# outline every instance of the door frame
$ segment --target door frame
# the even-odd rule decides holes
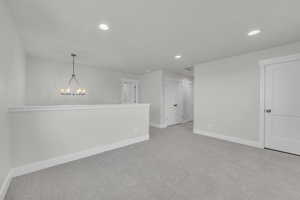
[[[265,101],[265,75],[266,67],[270,65],[284,63],[300,60],[300,54],[295,54],[290,56],[278,57],[272,58],[259,61],[260,71],[260,90],[259,95],[260,93],[259,112],[259,143],[262,148],[265,148]]]
[[[134,103],[138,104],[139,102],[139,80],[124,78],[122,78],[121,81],[121,89],[123,84],[123,83],[127,82],[134,83],[136,86],[136,102]],[[122,95],[121,97],[121,104],[122,102]],[[121,90],[121,96],[122,94],[122,88]]]

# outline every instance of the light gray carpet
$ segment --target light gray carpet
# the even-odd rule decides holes
[[[300,157],[271,151],[253,148],[192,134],[191,126],[182,125],[164,129],[151,129],[151,141],[141,143],[70,163],[37,172],[14,179],[8,192],[6,200],[197,200],[300,200]]]

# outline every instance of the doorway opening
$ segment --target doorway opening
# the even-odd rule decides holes
[[[181,123],[189,122],[193,120],[193,82],[189,80],[166,79],[164,82],[164,88],[165,94],[164,92],[165,100],[164,104],[165,110],[165,118],[166,126],[170,126],[175,125]]]
[[[138,103],[138,81],[136,80],[126,79],[122,79],[121,82],[121,103],[124,104],[133,104]]]

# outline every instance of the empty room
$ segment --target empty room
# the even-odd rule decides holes
[[[0,200],[212,200],[300,200],[300,192],[300,0],[253,0],[249,1],[233,0],[219,1],[211,0],[46,0],[0,0]]]

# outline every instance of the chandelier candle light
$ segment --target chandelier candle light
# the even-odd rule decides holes
[[[64,88],[60,89],[60,94],[63,95],[81,96],[83,96],[87,94],[86,89],[80,88],[80,85],[75,73],[75,68],[74,70],[75,62],[75,58],[77,55],[73,53],[71,55],[73,58],[73,72],[71,77],[68,83],[68,86],[65,90]]]

